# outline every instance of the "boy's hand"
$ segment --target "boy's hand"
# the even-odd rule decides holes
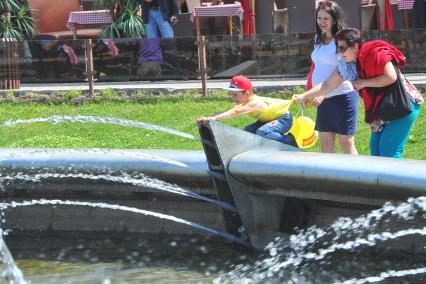
[[[201,125],[205,125],[208,121],[213,120],[215,120],[214,117],[200,117],[198,118],[197,119],[197,124]]]

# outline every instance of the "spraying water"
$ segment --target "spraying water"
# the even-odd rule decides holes
[[[10,252],[3,239],[3,232],[0,228],[0,283],[4,283],[2,279],[11,284],[26,284],[27,282],[25,281],[22,273],[16,265],[12,256]]]
[[[75,201],[49,200],[42,199],[40,200],[24,201],[20,202],[0,203],[0,210],[4,210],[10,207],[13,208],[18,207],[40,205],[57,205],[80,206],[84,206],[96,208],[100,208],[125,211],[143,215],[155,217],[172,221],[182,224],[187,225],[223,238],[231,242],[234,242],[247,247],[250,247],[250,244],[244,240],[234,236],[234,235],[222,232],[216,230],[202,225],[197,223],[173,216],[169,215],[131,207],[119,205],[103,203],[96,203]]]
[[[78,263],[87,262],[81,272],[65,273],[67,261],[63,260],[65,252],[58,253],[58,263],[65,262],[54,276],[60,279],[53,283],[78,282],[90,276],[93,283],[114,283],[122,281],[126,283],[139,283],[143,282],[168,283],[178,281],[202,283],[273,283],[418,283],[426,283],[426,197],[420,197],[398,205],[389,204],[356,219],[340,218],[331,225],[325,228],[312,227],[291,236],[287,240],[279,239],[267,246],[266,253],[249,259],[242,253],[240,260],[224,261],[221,250],[217,251],[211,249],[207,246],[201,245],[195,248],[212,258],[193,259],[194,255],[189,251],[177,253],[177,247],[184,246],[185,241],[172,241],[159,247],[158,252],[154,252],[149,245],[138,251],[115,250],[111,252],[116,258],[130,259],[132,263],[126,264],[127,268],[113,270],[104,266],[102,256],[108,253],[101,244],[99,255],[94,251],[89,251],[90,246],[85,243],[80,246],[83,254],[82,258],[77,258],[75,249],[69,248],[67,253]],[[149,264],[155,262],[155,258],[165,254],[168,260],[181,253],[183,257],[176,260],[180,263],[200,264],[210,271],[216,271],[217,261],[227,263],[229,269],[223,269],[215,279],[209,278],[207,274],[200,278],[196,272],[182,271],[167,261],[161,264],[161,268],[149,268]],[[90,206],[128,211],[151,216],[156,213],[129,207],[109,204],[51,200],[34,200],[0,204],[0,208],[19,206],[29,206],[38,204],[51,205]],[[47,283],[45,278],[37,274],[31,280],[37,283]],[[188,221],[169,216],[174,220],[191,225]],[[89,264],[95,272],[89,274],[85,272]],[[416,245],[408,245],[415,238]],[[168,215],[160,214],[157,217],[162,218]],[[185,243],[192,243],[187,239]],[[223,250],[232,250],[224,247]]]
[[[150,130],[159,131],[172,134],[193,140],[197,139],[195,136],[179,131],[169,128],[143,122],[122,119],[92,116],[80,116],[82,115],[72,116],[55,115],[50,117],[44,118],[36,118],[24,120],[19,119],[17,120],[10,120],[3,123],[4,126],[15,126],[19,124],[26,124],[40,122],[47,122],[55,124],[67,122],[78,123],[100,123],[142,128]]]
[[[37,156],[41,158],[49,158],[57,154],[76,155],[93,154],[101,156],[115,157],[122,157],[139,158],[143,160],[149,160],[155,162],[160,162],[185,168],[188,168],[188,165],[182,162],[167,158],[153,155],[132,150],[109,149],[91,148],[68,149],[50,148],[48,149],[22,149],[18,152],[9,152],[0,159],[0,163],[9,161],[13,160],[26,159]]]
[[[279,239],[265,247],[268,253],[251,265],[239,265],[232,271],[216,279],[215,283],[262,283],[266,282],[277,283],[295,283],[299,282],[314,283],[374,283],[389,278],[415,278],[414,284],[421,279],[419,283],[426,278],[426,197],[419,197],[397,206],[389,203],[382,208],[371,212],[354,220],[347,218],[340,218],[329,227],[325,229],[313,227],[291,236],[288,240]],[[406,259],[400,251],[409,250]],[[384,259],[380,265],[376,262],[376,258]],[[389,261],[398,254],[397,262]],[[410,240],[417,244],[409,246]],[[393,247],[394,251],[388,249]]]
[[[108,181],[116,183],[136,185],[135,186],[152,188],[167,192],[185,196],[204,201],[214,204],[226,210],[233,212],[237,212],[237,209],[232,205],[218,200],[212,199],[196,193],[190,190],[182,188],[177,185],[168,183],[154,178],[148,177],[142,174],[138,174],[133,176],[125,173],[121,173],[120,176],[116,176],[109,174],[95,174],[73,173],[68,173],[64,174],[44,172],[45,173],[36,173],[31,175],[19,173],[17,176],[10,176],[0,177],[0,190],[5,190],[5,187],[10,183],[14,183],[18,181],[38,182],[42,182],[43,180],[55,178],[65,179],[69,178],[78,179],[82,179],[94,181]]]

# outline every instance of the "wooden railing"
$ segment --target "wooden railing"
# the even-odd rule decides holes
[[[8,39],[2,38],[0,41],[0,89],[19,89],[20,87],[19,57],[19,44],[16,39]]]

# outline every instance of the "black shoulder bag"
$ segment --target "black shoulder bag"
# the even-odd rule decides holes
[[[397,76],[397,80],[391,85],[385,87],[384,95],[381,101],[376,109],[376,114],[381,120],[385,121],[389,121],[398,119],[404,117],[412,112],[412,108],[411,104],[410,97],[406,89],[404,80],[407,80],[402,77],[399,69],[393,63]]]

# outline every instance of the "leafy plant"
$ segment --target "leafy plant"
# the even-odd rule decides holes
[[[19,3],[15,0],[2,0],[0,3],[0,10],[3,11],[9,11],[20,8],[19,7]]]
[[[115,91],[111,88],[105,88],[100,91],[101,96],[106,99],[113,100],[119,98],[119,96],[116,91]]]
[[[142,18],[140,14],[140,7],[137,0],[95,0],[95,7],[101,7],[110,10],[112,15],[113,20],[110,26],[104,29],[103,36],[109,38],[140,38],[145,36],[145,26]]]
[[[82,95],[80,90],[71,89],[62,92],[58,92],[58,97],[63,98],[68,101],[70,101],[81,96]]]
[[[24,40],[32,37],[35,35],[34,20],[31,15],[31,10],[28,4],[23,2],[22,0],[0,0],[0,38],[15,38],[19,40]]]

